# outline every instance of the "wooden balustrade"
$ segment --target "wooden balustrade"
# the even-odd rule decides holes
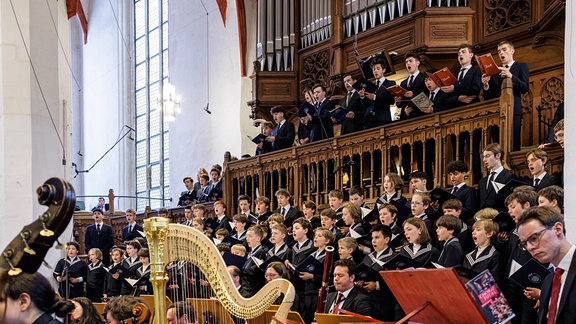
[[[78,234],[77,240],[80,245],[80,249],[81,253],[86,253],[84,243],[84,234],[87,226],[94,223],[92,216],[92,212],[82,211],[78,212],[75,212],[73,216],[74,231]],[[115,238],[115,244],[122,244],[122,230],[127,224],[125,211],[116,211],[115,213],[105,212],[104,223],[111,225],[113,229]],[[170,221],[178,224],[185,220],[184,212],[184,207],[168,208]],[[158,210],[150,210],[149,208],[144,211],[137,213],[136,218],[137,223],[142,224],[144,219],[146,218],[158,216]],[[209,217],[214,214],[213,203],[204,203],[205,211],[205,216]]]
[[[320,205],[328,203],[328,192],[332,189],[346,189],[352,186],[362,186],[366,200],[373,201],[382,194],[382,180],[387,172],[398,172],[406,182],[410,173],[416,170],[423,170],[429,175],[428,188],[445,187],[450,183],[445,173],[445,167],[450,161],[461,160],[470,165],[469,185],[475,185],[485,175],[481,152],[483,147],[492,142],[499,142],[507,153],[511,151],[513,98],[511,82],[505,82],[500,100],[492,100],[389,124],[385,126],[254,157],[232,161],[229,153],[225,155],[224,196],[229,209],[237,206],[234,198],[241,194],[246,194],[255,199],[259,194],[273,199],[276,189],[287,188],[292,193],[296,207],[306,200],[311,200]],[[516,168],[526,168],[524,152],[517,152],[515,156],[514,164],[510,164],[511,154],[505,154],[505,161]],[[552,160],[556,171],[561,170],[561,162]],[[526,123],[523,128],[529,132],[532,124]],[[403,193],[412,194],[406,185]]]

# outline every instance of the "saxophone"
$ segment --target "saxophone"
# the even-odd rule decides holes
[[[192,263],[202,271],[222,306],[233,316],[244,319],[251,319],[261,315],[283,294],[283,300],[271,322],[272,323],[285,323],[295,296],[295,290],[291,283],[284,279],[276,279],[267,284],[253,297],[246,299],[239,294],[228,271],[220,253],[210,239],[204,234],[194,228],[178,224],[170,224],[168,218],[155,217],[144,220],[144,229],[148,243],[150,255],[150,281],[153,285],[155,310],[154,323],[159,324],[166,324],[166,285],[168,278],[165,268],[168,263],[181,260]],[[196,310],[197,314],[201,314],[201,310]]]

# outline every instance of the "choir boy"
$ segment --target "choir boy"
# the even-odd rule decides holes
[[[460,242],[456,236],[460,233],[462,222],[458,218],[448,215],[443,215],[436,222],[436,233],[438,237],[438,241],[444,243],[437,263],[445,267],[454,267],[462,264],[464,254]]]

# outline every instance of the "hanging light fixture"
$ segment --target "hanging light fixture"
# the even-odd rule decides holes
[[[168,81],[163,86],[163,97],[158,99],[158,103],[159,109],[163,112],[164,120],[170,122],[175,121],[176,115],[180,113],[181,109],[180,108],[180,97],[176,95],[175,87]]]

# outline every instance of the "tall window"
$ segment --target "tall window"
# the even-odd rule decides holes
[[[162,90],[163,85],[168,79],[168,0],[134,0],[135,87],[136,119],[136,189],[138,197],[146,197],[137,200],[137,210],[142,210],[147,206],[158,208],[170,203],[159,198],[170,198],[169,175],[169,128],[157,106]]]

